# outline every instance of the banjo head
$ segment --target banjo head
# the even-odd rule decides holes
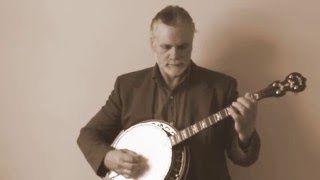
[[[112,145],[114,147],[117,149],[128,149],[135,152],[143,157],[147,160],[147,167],[144,173],[137,178],[140,180],[164,180],[166,177],[171,165],[172,159],[172,147],[171,142],[167,134],[159,124],[156,124],[160,122],[150,121],[145,122],[137,124],[120,133],[115,140]],[[118,180],[126,180],[126,178],[112,171],[107,175],[110,179]]]

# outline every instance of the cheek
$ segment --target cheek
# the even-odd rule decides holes
[[[158,63],[159,63],[163,65],[164,67],[165,65],[168,61],[168,60],[167,56],[163,55],[159,55],[161,56],[158,56],[158,61],[157,59]]]
[[[160,63],[164,63],[168,60],[169,56],[169,53],[162,51],[157,51],[156,53],[155,51],[156,58],[157,56],[157,61]]]
[[[190,57],[191,53],[191,49],[189,50],[183,51],[182,55],[185,57]]]

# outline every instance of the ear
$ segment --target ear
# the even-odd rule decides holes
[[[155,40],[153,35],[151,31],[149,41],[151,49],[154,50],[155,48],[155,41],[154,43]]]

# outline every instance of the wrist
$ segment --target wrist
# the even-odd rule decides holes
[[[110,168],[110,164],[113,164],[111,163],[113,159],[113,154],[115,150],[116,149],[112,149],[108,151],[105,156],[103,162],[105,168],[109,170]]]
[[[238,133],[238,138],[240,142],[244,144],[248,144],[250,142],[251,138],[252,137],[255,130],[253,129],[252,131],[245,133]]]

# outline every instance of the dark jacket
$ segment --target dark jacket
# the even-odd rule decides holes
[[[95,172],[101,177],[105,176],[107,170],[103,164],[104,158],[107,152],[113,149],[110,145],[121,130],[126,129],[142,121],[153,118],[153,108],[155,88],[155,82],[152,78],[152,74],[153,68],[146,69],[126,74],[118,77],[115,84],[114,89],[105,104],[101,109],[81,131],[78,139],[78,143],[83,153]],[[191,155],[188,179],[195,180],[228,180],[230,178],[226,162],[226,154],[235,163],[239,165],[246,166],[250,165],[256,161],[258,157],[260,146],[260,141],[257,133],[255,132],[250,141],[250,145],[244,149],[239,146],[238,139],[234,129],[234,122],[230,117],[220,122],[189,139],[188,143]],[[238,96],[236,88],[236,80],[228,76],[197,66],[191,62],[190,85],[187,100],[189,110],[185,120],[192,124],[230,105]]]

